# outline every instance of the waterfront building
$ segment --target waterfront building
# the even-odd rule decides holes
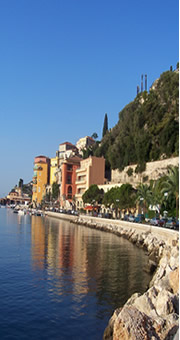
[[[75,204],[76,184],[76,171],[80,166],[81,158],[77,156],[73,156],[64,160],[61,165],[61,177],[62,175],[61,182],[61,190],[60,201],[61,207],[69,208],[74,206],[73,205]]]
[[[44,156],[36,156],[34,160],[34,165],[33,184],[33,192],[32,201],[35,205],[39,205],[45,196],[46,194],[46,187],[49,183],[50,173],[50,160],[48,157]]]
[[[88,158],[80,161],[80,168],[76,170],[76,187],[77,185],[76,193],[76,197],[77,207],[82,209],[83,205],[82,196],[87,189],[93,184],[101,185],[104,184],[105,180],[105,161],[104,157],[99,157],[91,156]]]
[[[52,184],[55,182],[57,182],[57,178],[58,164],[58,158],[57,156],[55,157],[50,159],[50,185],[52,188]]]
[[[66,198],[65,200],[61,199],[66,197],[64,196],[67,196],[66,191],[63,186],[63,192],[62,189],[62,178],[64,178],[62,172],[62,165],[64,162],[66,160],[75,156],[79,156],[77,147],[71,143],[69,142],[66,142],[59,144],[59,148],[57,152],[56,150],[57,163],[57,167],[56,176],[57,182],[59,185],[59,192],[61,204],[63,203],[63,207],[65,204]],[[66,203],[68,204],[68,200]],[[65,202],[62,202],[63,201]]]
[[[86,136],[82,138],[81,138],[77,141],[76,146],[78,150],[81,155],[83,154],[82,150],[85,149],[86,149],[91,146],[95,143],[95,141],[92,137]]]
[[[22,189],[18,187],[16,189],[12,189],[10,193],[7,195],[6,200],[9,204],[27,204],[31,202],[31,199],[28,194],[26,194],[22,193]]]
[[[59,149],[56,153],[56,155],[60,160],[65,159],[78,154],[78,150],[76,146],[69,142],[65,142],[60,144],[59,145]]]

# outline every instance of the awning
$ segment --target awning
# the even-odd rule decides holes
[[[94,207],[90,205],[91,206],[87,206],[83,209],[91,211],[94,210],[98,209],[97,205],[96,207],[95,205]]]

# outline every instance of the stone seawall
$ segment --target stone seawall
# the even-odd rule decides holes
[[[179,312],[179,233],[175,231],[144,225],[115,220],[110,220],[80,215],[79,217],[68,215],[63,215],[65,219],[77,224],[116,234],[116,235],[124,237],[134,244],[146,250],[149,256],[149,269],[155,273],[149,285],[149,289],[141,296],[138,292],[133,294],[124,306],[115,310],[104,333],[104,340],[145,340],[151,339],[166,340],[178,338]],[[62,214],[50,213],[49,216],[61,218]]]

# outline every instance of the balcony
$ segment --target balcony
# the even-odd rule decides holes
[[[87,171],[87,168],[78,168],[77,170],[76,168],[76,173],[85,172]]]
[[[37,170],[40,171],[44,169],[40,166],[35,165],[34,167],[34,171],[38,172],[37,171]]]
[[[76,185],[86,184],[84,183],[86,183],[86,179],[85,178],[83,179],[77,179],[75,183],[76,183]]]
[[[82,193],[79,193],[75,195],[77,199],[82,197],[83,194],[84,193],[80,194]]]

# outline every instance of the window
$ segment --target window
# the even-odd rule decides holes
[[[68,164],[67,166],[67,170],[70,171],[72,171],[72,165]]]
[[[67,175],[67,184],[72,184],[72,179],[71,175]]]
[[[72,199],[72,187],[70,185],[68,188],[68,199]]]
[[[38,192],[40,193],[41,192],[41,188],[39,186],[38,188]]]

